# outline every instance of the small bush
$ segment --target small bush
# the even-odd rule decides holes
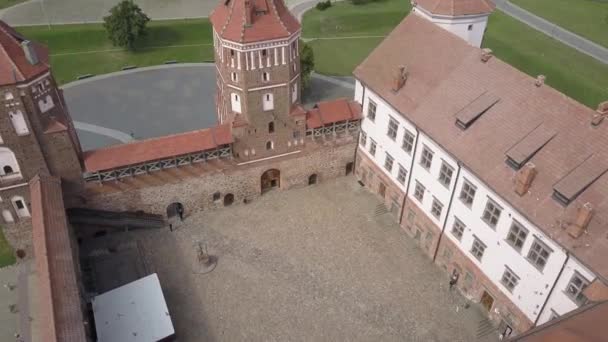
[[[329,0],[325,1],[322,1],[316,4],[316,9],[323,11],[328,8],[332,6],[331,1]]]

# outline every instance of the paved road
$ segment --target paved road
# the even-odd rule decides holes
[[[562,28],[513,4],[507,0],[493,0],[499,9],[514,18],[551,37],[560,41],[565,44],[602,62],[608,64],[608,48],[599,45],[587,39]]]
[[[216,84],[214,64],[194,63],[168,66],[160,66],[110,74],[86,80],[73,82],[64,86],[64,94],[84,149],[91,149],[129,141],[133,138],[138,139],[155,137],[209,127],[216,124],[215,100]],[[327,76],[313,75],[311,88],[304,96],[305,105],[311,105],[319,101],[341,97],[352,98],[354,81],[347,79],[335,79]]]
[[[56,24],[101,22],[111,7],[121,0],[31,0],[0,11],[0,18],[10,24],[15,26]],[[207,17],[213,9],[219,2],[219,0],[135,0],[145,13],[153,19],[174,19]],[[287,4],[291,5],[307,0],[286,0]]]

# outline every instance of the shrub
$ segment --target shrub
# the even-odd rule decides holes
[[[310,85],[311,74],[314,69],[314,53],[312,48],[301,40],[299,42],[300,58],[301,70],[302,88],[305,89]]]
[[[321,1],[316,4],[316,9],[323,11],[328,8],[332,6],[331,1],[332,0],[328,0],[326,1]]]

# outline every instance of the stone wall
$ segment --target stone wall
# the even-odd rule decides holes
[[[186,216],[190,213],[203,210],[209,210],[223,206],[226,194],[232,194],[236,205],[255,200],[261,193],[261,176],[266,170],[275,169],[280,171],[280,190],[307,186],[310,175],[317,174],[317,182],[345,175],[347,164],[354,161],[355,142],[351,136],[340,141],[334,140],[319,144],[312,144],[300,152],[287,156],[240,165],[233,161],[216,161],[166,170],[147,175],[128,178],[121,182],[109,182],[100,184],[88,184],[86,203],[72,204],[72,206],[84,206],[89,208],[122,211],[126,210],[133,211],[142,210],[146,212],[166,215],[167,208],[171,203],[178,202],[183,204]],[[215,193],[219,193],[218,197],[213,198]],[[116,190],[107,191],[112,188]]]

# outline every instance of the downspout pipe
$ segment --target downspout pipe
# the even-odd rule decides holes
[[[438,252],[440,244],[444,235],[452,205],[455,193],[456,193],[456,184],[459,178],[459,175],[462,167],[459,161],[457,164],[457,170],[455,179],[454,183],[454,187],[452,191],[447,209],[446,215],[444,221],[442,225],[442,229],[440,234],[438,240],[433,256],[432,260],[435,262]]]
[[[567,263],[568,263],[571,254],[566,251],[566,258],[548,294],[534,322],[534,326],[537,326],[539,320],[548,302],[548,301],[552,294],[556,286],[559,279],[560,279],[563,272]]]

